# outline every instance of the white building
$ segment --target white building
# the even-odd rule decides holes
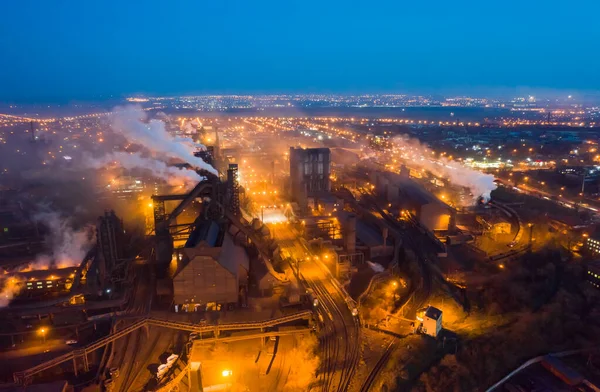
[[[442,329],[442,311],[432,306],[428,306],[423,312],[418,312],[417,317],[418,320],[421,321],[421,329],[422,333],[426,334],[435,338],[437,337]]]

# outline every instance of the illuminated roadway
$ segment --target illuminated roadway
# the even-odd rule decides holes
[[[508,189],[511,189],[520,193],[526,194],[530,196],[544,199],[569,208],[575,208],[576,205],[598,215],[599,209],[577,201],[570,200],[560,195],[556,195],[539,188],[535,188],[527,184],[518,184],[517,186],[511,185],[508,180],[498,179],[501,185]],[[589,198],[584,200],[589,201]]]

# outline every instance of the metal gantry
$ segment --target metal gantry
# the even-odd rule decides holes
[[[129,326],[123,329],[92,343],[85,347],[59,356],[53,359],[23,371],[13,373],[14,382],[19,385],[24,385],[28,384],[32,377],[36,374],[68,361],[73,361],[75,372],[77,374],[77,359],[83,360],[84,370],[89,369],[89,365],[87,355],[96,350],[143,327],[155,326],[187,331],[196,332],[214,333],[216,339],[222,331],[257,329],[263,329],[286,323],[303,319],[312,322],[313,316],[312,311],[303,311],[277,318],[253,322],[241,322],[212,325],[201,325],[183,322],[170,321],[152,318],[147,318],[140,320]],[[305,330],[298,330],[299,333]]]

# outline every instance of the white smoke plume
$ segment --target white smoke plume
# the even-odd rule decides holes
[[[188,143],[182,143],[175,139],[167,132],[163,121],[151,118],[148,122],[148,117],[141,107],[136,105],[129,105],[122,107],[116,107],[111,116],[111,126],[114,131],[122,135],[130,142],[144,146],[149,150],[158,155],[163,154],[169,157],[176,158],[193,166],[207,171],[218,176],[217,170],[213,167],[194,155],[196,148]]]
[[[27,269],[41,270],[53,268],[63,268],[79,266],[89,250],[94,246],[95,236],[95,229],[93,225],[89,225],[79,229],[74,229],[69,219],[54,211],[44,211],[34,215],[32,219],[42,224],[49,230],[45,241],[50,244],[52,249],[50,253],[39,255],[34,263],[30,264]]]
[[[482,197],[487,201],[490,197],[490,193],[498,186],[494,182],[495,177],[490,174],[483,173],[465,166],[458,162],[450,160],[444,157],[439,157],[433,158],[432,150],[423,145],[417,140],[411,139],[405,136],[401,136],[393,139],[396,152],[410,165],[427,170],[438,176],[447,178],[454,184],[468,188],[476,199]]]
[[[204,179],[197,172],[183,168],[169,166],[164,162],[155,159],[143,157],[140,153],[115,152],[99,158],[94,158],[88,157],[84,159],[84,165],[92,168],[99,169],[111,164],[116,164],[128,170],[136,169],[150,171],[154,177],[162,179],[172,186],[182,186],[187,189],[191,188]]]
[[[14,297],[18,295],[21,290],[22,286],[22,280],[16,276],[10,276],[9,278],[6,274],[4,279],[0,281],[0,308],[8,306],[10,302]]]
[[[193,135],[197,134],[199,129],[201,129],[203,125],[202,124],[199,119],[200,118],[194,118],[196,119],[188,120],[182,120],[180,128],[183,133],[189,135]]]
[[[380,273],[385,271],[385,268],[380,264],[368,261],[367,262],[369,267],[376,273]]]
[[[194,148],[194,150],[206,150],[206,146],[202,144],[196,143],[192,138],[188,137],[175,137],[173,140],[179,143],[183,143]]]

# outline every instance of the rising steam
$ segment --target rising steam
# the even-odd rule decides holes
[[[143,146],[157,155],[163,154],[167,157],[176,158],[193,166],[207,171],[215,175],[219,175],[216,169],[199,158],[192,155],[196,150],[196,146],[186,142],[184,143],[174,138],[167,132],[163,121],[155,119],[148,120],[147,115],[140,106],[130,105],[123,107],[117,107],[113,112],[111,118],[111,126],[114,131],[122,135],[129,141]]]
[[[5,278],[0,281],[1,288],[0,291],[0,308],[8,306],[10,302],[14,297],[18,295],[22,287],[21,283],[21,279],[15,276],[8,277],[6,275]]]
[[[487,201],[490,197],[490,193],[498,186],[494,182],[494,176],[477,171],[467,167],[459,163],[443,157],[432,159],[432,151],[418,141],[405,136],[400,136],[393,139],[396,148],[400,153],[400,157],[412,165],[429,171],[438,176],[445,177],[449,179],[454,184],[468,188],[474,196],[475,199],[482,197]]]
[[[164,162],[155,159],[143,157],[140,153],[115,152],[99,158],[94,158],[88,157],[84,159],[84,165],[92,168],[99,169],[111,164],[116,164],[128,170],[136,169],[150,171],[154,177],[160,178],[167,182],[170,186],[182,186],[189,189],[203,179],[197,172],[183,168],[169,166]]]
[[[61,215],[55,211],[44,211],[34,215],[33,219],[37,222],[42,224],[49,230],[45,240],[51,247],[50,253],[42,254],[37,257],[35,262],[28,266],[29,269],[41,270],[53,268],[63,268],[79,266],[87,253],[93,246],[95,239],[95,233],[94,226],[86,226],[80,229],[75,229],[69,219]]]

